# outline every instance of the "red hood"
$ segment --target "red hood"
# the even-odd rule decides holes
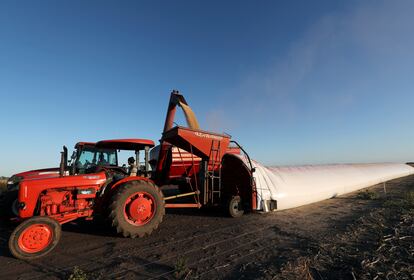
[[[50,178],[59,177],[59,168],[45,168],[47,169],[42,169],[27,171],[12,175],[15,176],[22,177],[22,179],[39,179]]]

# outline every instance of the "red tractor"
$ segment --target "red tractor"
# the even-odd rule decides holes
[[[55,168],[50,168],[27,171],[15,174],[8,179],[6,191],[0,194],[0,217],[9,219],[17,217],[19,213],[18,204],[18,193],[19,183],[24,180],[28,180],[52,178],[59,177],[59,167],[53,167]],[[98,160],[103,155],[112,159],[112,166],[118,166],[117,154],[116,150],[96,148],[95,143],[87,142],[79,142],[75,145],[73,153],[65,168],[65,174],[68,175],[71,168],[77,166],[79,167],[84,165],[89,158],[93,162]],[[77,170],[73,173],[82,173],[84,170]],[[68,153],[65,147],[63,147],[64,153]]]
[[[92,219],[101,214],[108,219],[117,232],[126,237],[142,237],[157,229],[163,218],[166,208],[199,208],[203,206],[225,206],[232,217],[241,216],[245,210],[255,209],[256,205],[255,188],[250,160],[247,153],[244,161],[240,159],[243,149],[236,143],[230,147],[230,136],[200,130],[194,115],[182,95],[173,90],[170,100],[163,134],[160,145],[154,148],[154,141],[144,139],[124,139],[99,141],[93,145],[93,151],[108,151],[97,156],[94,152],[79,156],[74,156],[71,165],[67,165],[67,148],[62,153],[60,167],[57,176],[37,178],[22,178],[18,183],[18,218],[21,222],[12,233],[9,240],[10,251],[16,257],[22,259],[32,259],[47,255],[57,244],[61,234],[61,225],[79,218]],[[127,150],[135,153],[136,171],[132,173],[124,167],[118,167],[116,150]],[[183,109],[190,127],[172,127],[177,104]],[[182,192],[169,196],[164,196],[162,189],[164,185],[176,185]],[[140,157],[143,154],[144,160],[141,164]]]

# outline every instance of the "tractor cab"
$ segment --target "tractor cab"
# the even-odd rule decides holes
[[[61,161],[57,176],[66,176],[97,173],[101,170],[106,170],[120,178],[121,177],[131,176],[131,170],[132,164],[128,167],[124,164],[123,166],[119,166],[118,151],[132,151],[134,156],[132,157],[134,166],[136,166],[136,171],[132,174],[135,176],[140,176],[149,177],[151,169],[149,163],[149,149],[155,146],[153,140],[139,139],[116,139],[114,140],[103,140],[96,143],[86,142],[80,142],[75,145],[75,149],[70,159],[68,161],[68,149],[64,146],[61,155]],[[144,157],[144,162],[140,161],[141,155],[142,152]]]
[[[76,145],[70,160],[69,161],[69,170],[71,174],[82,174],[89,173],[90,170],[97,166],[118,167],[118,160],[117,151],[114,149],[98,148],[95,143],[80,142],[76,144]],[[64,154],[66,153],[64,147]]]
[[[90,142],[78,142],[75,146],[72,154],[69,160],[68,157],[68,150],[66,146],[63,146],[63,151],[61,152],[61,156],[60,167],[56,169],[57,176],[63,176],[89,173],[98,166],[110,166],[117,167],[118,163],[117,152],[113,149],[107,149],[97,148],[96,143]]]
[[[97,142],[95,146],[97,150],[108,151],[114,151],[118,150],[134,152],[134,157],[130,158],[128,167],[125,166],[121,167],[126,174],[130,176],[140,176],[149,177],[150,173],[149,156],[149,152],[152,147],[154,147],[154,143],[152,140],[142,139],[116,139],[112,140],[105,140]],[[140,161],[142,156],[143,156],[144,161]],[[113,169],[113,165],[108,166]]]

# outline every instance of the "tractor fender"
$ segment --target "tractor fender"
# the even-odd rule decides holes
[[[154,183],[152,184],[157,185],[150,179],[145,177],[137,176],[131,176],[124,178],[111,186],[110,192],[112,192],[119,188],[121,186],[129,182],[134,181],[144,181]]]

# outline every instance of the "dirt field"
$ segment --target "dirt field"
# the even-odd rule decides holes
[[[0,279],[68,279],[72,274],[72,279],[213,279],[217,278],[234,279],[414,279],[414,227],[413,223],[414,189],[414,176],[387,182],[385,195],[383,185],[370,188],[370,192],[357,193],[290,210],[265,214],[250,214],[238,219],[227,218],[217,212],[193,210],[183,211],[169,211],[159,230],[149,237],[142,239],[127,239],[116,236],[102,224],[85,222],[64,225],[62,239],[56,250],[49,256],[37,261],[25,262],[14,259],[9,254],[6,242],[11,229],[4,224],[0,224]]]

